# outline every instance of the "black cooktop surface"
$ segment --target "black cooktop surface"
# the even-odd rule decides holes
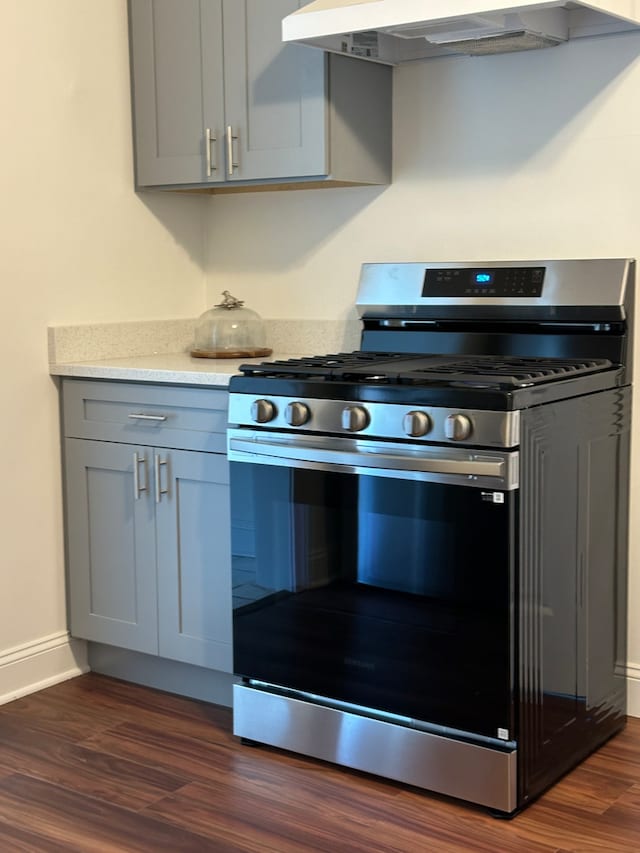
[[[367,352],[357,351],[285,360],[242,365],[240,369],[244,375],[289,379],[370,384],[484,388],[508,390],[557,381],[611,369],[612,365],[608,359],[565,359],[482,355],[480,356]]]
[[[595,359],[528,357],[501,355],[457,355],[387,352],[356,351],[352,352],[240,365],[241,375],[231,377],[230,392],[264,396],[277,395],[294,399],[315,398],[368,401],[499,410],[518,409],[613,388],[624,383],[624,368],[604,358]]]

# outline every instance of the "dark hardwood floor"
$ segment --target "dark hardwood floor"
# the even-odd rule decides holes
[[[514,853],[615,853],[640,851],[640,719],[630,719],[626,730],[604,746],[513,821],[500,821],[475,808],[340,768],[269,749],[243,746],[231,734],[231,711],[89,673],[0,707],[0,853],[72,851],[108,853],[112,851],[272,851],[279,853],[294,851],[408,851]]]

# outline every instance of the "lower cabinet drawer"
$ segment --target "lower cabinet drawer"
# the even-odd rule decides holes
[[[225,452],[228,398],[228,392],[223,389],[186,387],[93,380],[65,379],[63,383],[63,400],[64,434],[68,437],[208,451]]]

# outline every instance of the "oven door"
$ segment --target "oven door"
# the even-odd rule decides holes
[[[234,629],[234,671],[242,677],[380,713],[396,715],[417,724],[505,740],[514,739],[514,589],[518,487],[518,453],[444,447],[232,429],[228,432],[231,475]]]

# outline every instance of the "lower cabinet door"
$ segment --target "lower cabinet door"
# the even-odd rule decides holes
[[[152,454],[151,448],[89,440],[65,439],[70,628],[73,636],[143,652],[157,654],[157,598],[154,505],[151,488]]]
[[[154,457],[158,596],[159,656],[232,673],[231,575],[229,487],[228,463],[224,455],[201,452],[154,449]]]

